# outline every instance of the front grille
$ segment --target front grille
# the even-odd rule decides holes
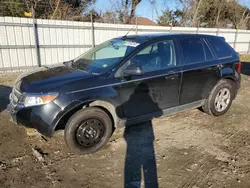
[[[14,87],[10,96],[10,102],[11,102],[13,106],[17,105],[21,98],[22,98],[22,94],[16,89]]]

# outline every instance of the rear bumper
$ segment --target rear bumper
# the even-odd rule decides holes
[[[15,106],[11,104],[8,105],[7,110],[10,114],[12,117],[13,121],[20,125],[22,125],[28,127],[34,128],[43,135],[51,137],[53,134],[55,125],[55,121],[58,117],[58,114],[61,112],[61,108],[54,103],[52,102],[45,105],[31,107]]]

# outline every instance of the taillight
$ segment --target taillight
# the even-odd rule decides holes
[[[239,61],[237,65],[237,72],[240,73],[241,73],[241,61]]]

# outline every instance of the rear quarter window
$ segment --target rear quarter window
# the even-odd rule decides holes
[[[203,45],[205,53],[206,60],[208,61],[213,60],[215,59],[210,49],[205,41],[203,41]]]
[[[218,58],[222,58],[231,57],[232,55],[232,49],[228,43],[226,43],[226,41],[222,38],[217,37],[215,38],[216,37],[211,37],[206,39],[212,47],[216,54]]]

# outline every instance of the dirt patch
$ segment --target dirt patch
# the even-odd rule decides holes
[[[81,156],[71,153],[65,144],[61,133],[52,138],[47,138],[37,134],[28,136],[24,127],[20,127],[13,123],[5,109],[8,102],[8,95],[11,91],[11,86],[18,73],[0,74],[0,172],[0,187],[60,187],[111,188],[124,187],[128,178],[134,178],[130,185],[137,187],[143,187],[147,184],[154,185],[165,188],[172,187],[233,187],[250,187],[250,138],[249,134],[250,128],[250,118],[249,114],[250,106],[250,82],[248,76],[243,76],[242,87],[236,100],[227,114],[217,118],[209,116],[197,110],[190,110],[163,118],[156,119],[152,121],[131,127],[127,132],[128,138],[124,139],[124,130],[116,131],[111,140],[103,149],[93,155]],[[133,173],[133,177],[127,175]]]

